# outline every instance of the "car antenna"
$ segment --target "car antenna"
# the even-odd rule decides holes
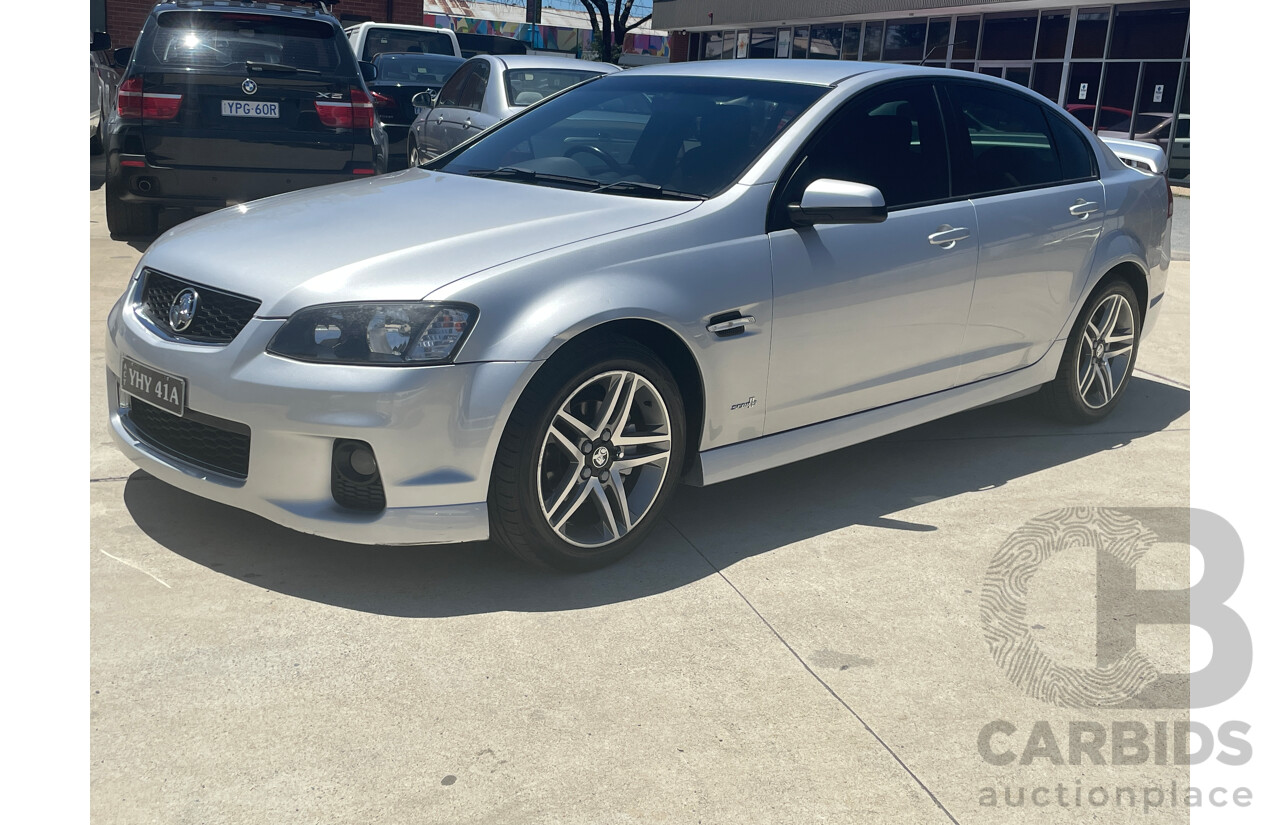
[[[918,65],[923,66],[926,61],[940,48],[952,46],[964,46],[969,45],[969,41],[958,41],[953,43],[938,43],[933,48],[928,51],[922,60]]]

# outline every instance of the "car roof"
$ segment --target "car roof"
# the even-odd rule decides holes
[[[367,21],[356,25],[348,27],[348,31],[364,28],[372,28],[415,31],[438,32],[451,32],[451,29],[412,24],[401,24]]]
[[[507,69],[524,70],[533,69],[549,69],[594,70],[603,73],[612,73],[620,70],[612,64],[569,58],[541,55],[478,55],[471,59],[484,58],[495,60],[501,64]]]
[[[257,2],[253,0],[167,0],[156,5],[152,10],[152,14],[175,9],[197,10],[232,11],[247,10],[272,14],[312,17],[337,21],[332,15],[323,13],[316,7],[309,5],[301,5],[289,3],[267,2]]]
[[[827,60],[752,59],[748,60],[714,60],[683,63],[651,64],[627,70],[627,74],[655,74],[679,76],[775,80],[824,85],[832,85],[850,77],[875,71],[910,68],[901,64]]]

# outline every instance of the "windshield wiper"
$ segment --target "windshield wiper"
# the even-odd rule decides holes
[[[470,171],[468,175],[476,177],[538,183],[544,182],[565,184],[583,187],[591,187],[593,192],[600,182],[594,179],[539,172],[529,169],[512,166],[504,166],[494,169],[479,169]]]
[[[615,191],[621,194],[655,198],[702,201],[708,199],[703,195],[669,189],[657,184],[639,181],[621,180],[592,189],[591,192]]]
[[[289,65],[254,61],[245,61],[246,70],[253,71],[270,71],[286,73],[295,73],[320,74],[320,71],[312,69],[301,68]]]

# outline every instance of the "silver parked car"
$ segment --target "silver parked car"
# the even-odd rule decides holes
[[[1171,196],[1164,176],[1131,168],[1059,107],[1014,84],[969,73],[889,64],[740,61],[652,66],[600,78],[548,99],[422,169],[278,196],[222,210],[172,229],[149,248],[108,320],[109,425],[123,453],[164,482],[306,532],[361,543],[414,544],[495,539],[529,561],[579,571],[615,561],[641,543],[680,481],[703,486],[792,462],[1038,388],[1050,410],[1070,422],[1096,422],[1114,409],[1130,381],[1140,341],[1160,312],[1169,260]],[[1121,150],[1163,161],[1159,147],[1134,142]]]
[[[618,67],[608,63],[535,55],[478,55],[468,60],[454,72],[435,97],[433,107],[420,111],[412,124],[407,141],[409,165],[417,165],[455,147],[473,136],[548,96],[585,80],[620,71]]]

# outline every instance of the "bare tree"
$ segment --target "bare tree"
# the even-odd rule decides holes
[[[634,0],[579,0],[588,12],[593,32],[597,35],[600,46],[599,58],[602,62],[617,63],[620,58],[626,34],[650,20],[651,13],[637,20],[629,20]]]

